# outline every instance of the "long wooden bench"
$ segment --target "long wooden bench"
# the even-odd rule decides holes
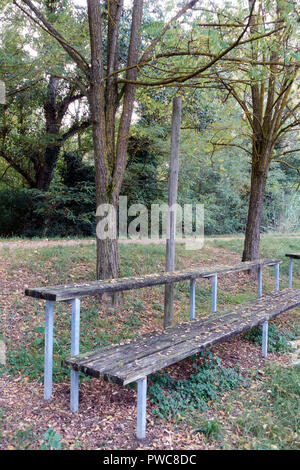
[[[80,329],[80,298],[98,295],[107,292],[116,292],[168,284],[183,281],[190,281],[190,320],[195,320],[195,285],[196,279],[210,278],[212,282],[212,296],[211,311],[215,313],[217,306],[217,279],[219,275],[235,272],[249,270],[256,268],[258,273],[258,297],[262,296],[262,266],[275,266],[275,291],[279,290],[279,260],[262,259],[249,262],[239,263],[235,265],[220,265],[209,267],[197,267],[186,270],[151,274],[139,277],[124,278],[89,282],[29,289],[25,289],[25,295],[46,301],[45,318],[45,348],[44,371],[44,400],[50,400],[52,393],[53,342],[54,308],[55,302],[69,302],[72,306],[71,339],[71,357],[79,355]],[[78,408],[78,373],[77,369],[72,369],[70,378],[71,386],[70,403],[71,411],[76,412]],[[145,388],[141,385],[144,379],[138,379],[138,387]],[[143,435],[143,431],[138,431],[139,436]],[[143,396],[143,391],[138,396]]]
[[[63,360],[63,365],[90,376],[112,381],[120,385],[125,385],[137,381],[138,387],[137,424],[137,438],[144,438],[146,429],[146,398],[147,376],[152,373],[188,357],[200,351],[260,324],[267,326],[267,322],[276,316],[300,305],[300,289],[286,289],[233,308],[221,314],[211,314],[198,320],[194,320],[168,328],[161,333],[153,333],[147,334],[133,341],[106,347]],[[266,348],[267,335],[265,330],[263,337],[263,354],[266,355],[267,347]]]

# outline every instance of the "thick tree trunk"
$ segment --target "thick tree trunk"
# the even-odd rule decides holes
[[[103,80],[104,75],[101,12],[101,4],[96,0],[88,0],[88,11],[91,49],[91,77],[89,95],[89,100],[93,129],[93,136],[96,186],[96,198],[97,212],[103,204],[111,204],[117,213],[118,201],[125,170],[128,141],[134,102],[135,86],[129,83],[125,85],[122,92],[123,100],[122,111],[118,131],[118,135],[115,145],[116,112],[119,101],[116,80],[111,74],[116,66],[118,58],[118,32],[123,3],[114,1],[111,4],[108,29],[107,65],[110,77],[107,81]],[[97,279],[115,278],[119,276],[119,263],[118,256],[117,235],[102,238],[97,234]],[[134,0],[128,58],[126,78],[130,80],[136,80],[138,70],[131,66],[137,63],[140,40],[140,29],[142,21],[143,0]],[[97,219],[97,226],[102,217],[98,214]]]
[[[36,178],[36,188],[43,191],[47,191],[50,185],[53,178],[54,172],[59,155],[60,150],[60,146],[56,146],[46,147],[44,155],[44,163],[37,173]]]
[[[245,234],[244,247],[242,261],[250,261],[259,258],[259,254],[260,234],[262,215],[264,196],[265,188],[267,177],[267,171],[261,169],[255,165],[252,165],[251,180],[250,199],[248,212],[248,216]]]

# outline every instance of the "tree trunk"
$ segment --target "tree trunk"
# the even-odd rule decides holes
[[[103,79],[104,75],[101,12],[101,4],[96,0],[88,0],[88,12],[91,50],[91,72],[89,96],[90,110],[92,119],[96,186],[96,202],[97,210],[104,204],[110,204],[117,211],[119,196],[126,166],[126,160],[129,132],[134,104],[135,86],[128,83],[123,88],[123,102],[117,138],[115,143],[116,113],[118,102],[118,91],[115,77],[109,78],[107,83]],[[113,237],[103,238],[99,237],[97,232],[97,279],[117,278],[119,274],[119,267],[117,237],[116,232]],[[127,64],[129,68],[126,74],[126,78],[132,80],[136,79],[138,71],[133,65],[137,63],[140,40],[140,29],[142,21],[143,0],[134,0],[129,48]],[[116,66],[118,57],[118,35],[120,18],[123,6],[123,2],[112,1],[109,19],[107,61],[109,73],[113,72]],[[102,218],[99,214],[96,219],[97,225]]]
[[[252,166],[251,179],[250,198],[247,223],[245,234],[244,247],[242,261],[251,261],[259,258],[259,254],[260,232],[262,216],[264,194],[267,177],[267,171],[262,169],[255,164]]]
[[[60,151],[60,146],[54,145],[56,146],[46,147],[44,155],[44,163],[37,173],[36,178],[36,188],[43,191],[47,191],[50,185],[53,178],[54,172],[59,155]]]

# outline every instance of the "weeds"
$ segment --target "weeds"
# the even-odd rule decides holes
[[[283,330],[274,324],[270,324],[268,328],[268,352],[291,352],[292,348],[288,342],[295,339],[299,333],[298,329],[288,330],[287,329]],[[262,326],[258,326],[253,328],[247,332],[244,336],[247,340],[257,345],[262,345]]]
[[[240,436],[236,446],[241,449],[268,450],[277,449],[281,450],[296,449],[300,449],[300,416],[299,412],[300,406],[300,385],[299,381],[300,373],[300,366],[296,366],[287,368],[281,368],[273,365],[266,370],[266,379],[243,403],[244,410],[235,422],[232,423],[233,434],[236,433]],[[227,446],[232,449],[232,444],[229,439]],[[232,401],[230,412],[236,405]]]
[[[222,434],[222,427],[217,419],[212,419],[210,420],[203,421],[198,424],[198,425],[193,431],[194,434],[200,433],[205,435],[206,436],[208,440],[218,440],[221,438]]]
[[[219,394],[231,389],[246,385],[246,381],[240,374],[238,367],[234,368],[222,368],[219,358],[213,356],[208,352],[200,353],[203,359],[201,365],[194,365],[196,373],[191,375],[188,380],[179,380],[173,379],[170,375],[163,372],[159,372],[150,378],[149,397],[151,401],[155,406],[153,414],[160,418],[169,418],[173,416],[180,418],[193,409],[201,412],[207,408],[207,403],[211,400],[215,400]]]

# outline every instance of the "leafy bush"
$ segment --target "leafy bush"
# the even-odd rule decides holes
[[[195,409],[201,412],[206,409],[208,401],[216,399],[219,394],[246,384],[245,379],[240,375],[239,368],[226,368],[222,367],[219,358],[215,358],[208,352],[202,354],[203,360],[202,365],[194,365],[196,373],[190,376],[189,380],[178,380],[171,378],[169,374],[160,372],[151,377],[152,383],[149,387],[149,397],[152,403],[156,405],[152,413],[160,418],[169,418],[173,415],[179,417],[185,415],[190,409]]]
[[[8,190],[0,190],[0,208],[2,216],[0,222],[0,234],[4,236],[24,236],[28,237],[39,236],[90,236],[94,234],[96,225],[95,214],[95,193],[94,172],[93,168],[83,163],[80,156],[75,153],[66,153],[63,157],[64,163],[60,168],[58,177],[52,183],[48,191],[41,191],[37,189],[31,189],[21,188],[14,191]]]
[[[2,189],[0,192],[0,211],[1,215],[0,220],[0,235],[5,236],[22,235],[26,231],[26,227],[30,218],[32,202],[30,193],[26,188],[22,188],[13,191],[6,189]]]
[[[297,337],[297,333],[296,330],[281,330],[277,325],[273,324],[269,324],[268,329],[268,352],[287,352],[291,351],[291,347],[289,344],[289,342]],[[260,345],[262,344],[262,326],[258,326],[253,328],[246,333],[245,334],[245,338],[249,341],[255,344]]]
[[[43,433],[43,437],[44,441],[40,446],[40,450],[62,450],[62,446],[61,437],[60,435],[55,433],[56,432],[52,429],[50,427],[44,435]]]

